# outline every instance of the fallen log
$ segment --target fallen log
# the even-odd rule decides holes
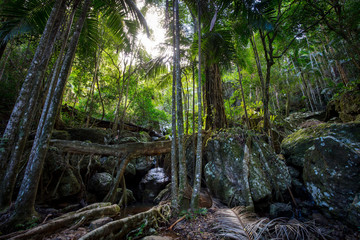
[[[107,216],[111,217],[116,215],[120,212],[120,208],[117,204],[111,205],[108,203],[98,203],[87,206],[85,209],[81,209],[75,212],[68,213],[64,215],[42,224],[28,230],[10,234],[5,236],[1,236],[0,239],[20,240],[24,239],[41,239],[45,234],[48,235],[56,232],[62,229],[74,226],[78,226],[80,223],[83,224],[92,220],[100,218]]]
[[[170,204],[165,204],[156,206],[145,212],[139,213],[135,215],[131,216],[118,220],[108,223],[90,232],[80,238],[79,240],[105,240],[126,239],[126,235],[130,232],[139,227],[143,224],[147,227],[157,226],[159,220],[163,221],[167,221],[167,218],[171,215]]]
[[[143,131],[149,133],[150,136],[155,137],[163,137],[163,135],[151,129],[149,129],[136,125],[132,123],[123,123],[123,125],[124,129],[129,131],[136,132]],[[62,112],[67,112],[70,116],[75,117],[80,121],[84,121],[84,113],[80,112],[79,110],[75,109],[71,106],[67,106],[66,104],[62,106]],[[106,120],[94,118],[95,117],[90,117],[89,120],[94,124],[92,125],[101,128],[106,128],[111,129],[114,123],[114,122]],[[120,124],[118,124],[118,128],[121,128]]]
[[[128,143],[117,145],[104,145],[79,141],[75,141],[59,140],[55,139],[50,141],[51,145],[61,148],[65,152],[77,154],[86,154],[90,155],[94,154],[96,155],[111,156],[115,156],[119,157],[125,154],[129,154],[133,157],[140,156],[148,156],[159,155],[171,152],[171,141],[148,142],[134,143]]]

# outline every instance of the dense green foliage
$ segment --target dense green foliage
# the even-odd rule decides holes
[[[262,45],[261,34],[267,33],[272,40],[275,55],[284,54],[275,59],[271,72],[269,104],[271,115],[286,115],[291,111],[323,110],[330,97],[358,85],[359,63],[359,45],[357,40],[359,36],[359,8],[357,1],[322,1],[318,4],[290,1],[264,1],[259,2],[247,1],[215,1],[212,9],[204,14],[202,19],[203,31],[202,49],[206,60],[220,62],[223,84],[224,102],[227,118],[230,125],[244,124],[244,110],[236,65],[240,66],[245,99],[247,103],[250,118],[262,117],[262,88],[257,69],[253,50],[249,41],[252,35],[255,42],[264,74],[266,70],[266,61]],[[135,20],[120,12],[107,11],[99,1],[93,8],[106,11],[93,11],[88,18],[80,42],[76,57],[63,98],[63,103],[73,107],[83,113],[82,121],[75,123],[63,115],[62,119],[77,125],[86,125],[86,116],[117,121],[129,122],[158,129],[162,126],[169,125],[171,112],[171,86],[168,50],[156,56],[150,55],[139,40],[139,32],[143,32]],[[7,45],[0,62],[1,90],[1,110],[10,111],[36,47],[41,32],[44,26],[44,19],[49,13],[49,5],[39,8],[31,1],[20,10],[14,7],[25,3],[2,1],[0,38]],[[181,27],[181,43],[184,116],[187,134],[192,132],[193,118],[193,86],[192,81],[196,81],[196,68],[192,71],[194,61],[196,61],[197,39],[195,27],[196,22],[194,1],[186,1],[180,5]],[[172,6],[169,1],[148,1],[142,12],[161,11],[168,16]],[[164,36],[163,50],[169,49],[170,40]],[[285,11],[280,20],[275,18],[280,10]],[[160,20],[164,26],[168,26],[170,18]],[[56,54],[50,64],[55,63]],[[49,77],[52,68],[47,71]]]

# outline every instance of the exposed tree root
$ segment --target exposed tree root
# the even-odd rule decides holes
[[[146,223],[147,227],[153,226],[157,226],[158,221],[167,221],[166,218],[170,216],[170,204],[165,204],[163,205],[159,205],[150,209],[150,210],[128,217],[115,221],[111,222],[100,227],[90,232],[79,239],[80,240],[101,240],[124,239],[128,233],[141,226],[142,223]]]
[[[186,215],[183,216],[173,223],[168,229],[168,230],[172,230],[173,227],[178,223],[186,218]]]
[[[61,229],[69,227],[79,226],[80,223],[83,224],[92,220],[104,217],[105,216],[113,216],[119,213],[120,208],[117,204],[111,205],[108,203],[97,203],[88,206],[75,212],[71,212],[63,215],[48,222],[39,225],[31,229],[24,231],[18,232],[3,236],[0,236],[0,239],[9,239],[13,240],[28,239],[40,239],[46,234],[50,234],[56,232]]]

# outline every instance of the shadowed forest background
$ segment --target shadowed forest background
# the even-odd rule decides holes
[[[0,0],[0,239],[139,239],[147,235],[157,235],[177,239],[324,239],[358,239],[360,219],[360,60],[360,1],[329,0],[309,1],[287,0],[136,0],[63,0],[53,1],[31,0]]]

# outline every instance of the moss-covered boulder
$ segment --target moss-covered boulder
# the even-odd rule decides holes
[[[335,118],[340,118],[341,122],[345,122],[360,121],[360,92],[358,88],[357,89],[350,91],[348,91],[339,96],[340,97],[335,98],[328,103],[326,109],[326,116],[325,121],[328,121]]]
[[[344,122],[349,122],[357,120],[359,115],[360,115],[360,92],[359,90],[356,90],[352,91],[348,91],[341,95],[340,100],[341,101],[338,101],[339,106],[338,107],[340,110],[339,115],[340,119]]]
[[[207,141],[205,156],[207,163],[205,167],[204,173],[207,185],[210,189],[213,195],[230,206],[242,205],[252,207],[253,203],[274,198],[274,199],[290,186],[291,181],[289,173],[284,161],[280,160],[272,151],[270,151],[268,145],[255,139],[257,137],[247,137],[245,133],[240,131],[231,133],[220,133]],[[271,195],[275,192],[275,196]]]
[[[360,132],[359,123],[347,124],[337,124],[321,124],[304,129],[299,130],[294,133],[290,135],[282,141],[281,147],[284,155],[288,164],[299,167],[303,167],[305,160],[305,153],[313,144],[315,140],[321,137],[330,136],[337,138],[344,142],[358,142],[359,140]]]
[[[323,124],[306,129],[303,129],[289,136],[283,143],[284,152],[290,164],[304,167],[302,176],[307,189],[318,206],[322,208],[325,214],[330,215],[344,219],[350,223],[356,225],[360,225],[360,206],[358,198],[360,191],[360,123],[350,123],[346,124]]]
[[[45,164],[42,176],[42,183],[39,190],[39,199],[46,201],[51,200],[57,200],[66,197],[72,196],[80,193],[81,189],[81,185],[80,181],[76,176],[74,168],[70,166],[66,159],[63,156],[60,150],[54,147],[50,147],[48,150],[45,161]]]

